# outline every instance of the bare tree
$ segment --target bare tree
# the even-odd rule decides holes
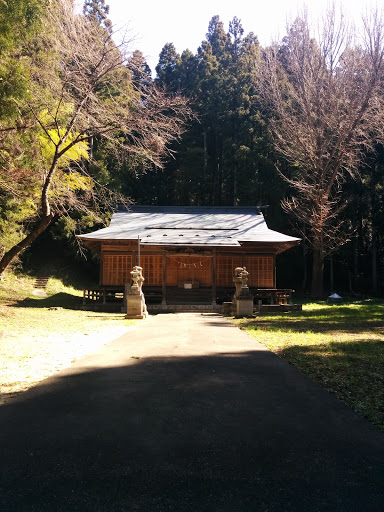
[[[325,257],[348,240],[346,229],[340,215],[347,201],[342,193],[343,183],[348,175],[354,179],[358,178],[358,170],[367,151],[372,149],[381,134],[384,115],[382,84],[384,68],[384,30],[383,21],[377,13],[365,20],[362,37],[358,40],[354,39],[353,32],[343,16],[337,16],[334,7],[324,19],[318,40],[312,38],[309,24],[306,16],[297,19],[290,27],[281,45],[268,48],[265,52],[260,84],[261,96],[270,115],[270,129],[277,151],[290,165],[290,171],[285,171],[277,164],[278,170],[291,187],[292,197],[283,201],[285,210],[294,214],[307,228],[306,232],[313,251],[313,267],[311,293],[313,297],[321,297],[323,293],[323,274]]]
[[[74,13],[72,0],[60,0],[50,4],[47,16],[47,38],[39,43],[42,50],[31,62],[30,94],[27,102],[20,107],[28,121],[24,123],[23,130],[31,133],[30,137],[38,162],[35,186],[39,186],[39,203],[36,207],[36,214],[26,225],[24,238],[5,253],[0,261],[0,275],[12,260],[47,228],[55,216],[61,215],[72,208],[90,210],[100,189],[81,163],[89,156],[88,143],[95,137],[106,137],[115,150],[132,154],[143,163],[141,167],[160,166],[171,142],[180,136],[184,122],[190,113],[186,100],[178,95],[169,96],[147,81],[144,88],[132,80],[132,73],[129,67],[129,44],[123,42],[118,48],[113,41],[111,31],[103,29],[96,21]],[[14,127],[3,124],[0,128],[7,134]]]

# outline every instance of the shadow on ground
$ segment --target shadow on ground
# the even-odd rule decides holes
[[[278,331],[285,330],[297,332],[308,331],[316,333],[326,333],[334,331],[343,332],[354,332],[363,330],[378,329],[384,328],[384,303],[379,304],[375,303],[369,305],[365,304],[360,308],[351,308],[347,306],[335,306],[324,309],[313,309],[305,311],[286,313],[283,317],[280,313],[277,318],[260,316],[253,320],[245,320],[240,323],[260,329],[265,329],[269,331]]]
[[[2,512],[73,512],[77,511],[202,512],[382,512],[384,508],[384,436],[340,402],[268,351],[260,350],[207,356],[136,359],[133,353],[124,365],[99,369],[92,368],[92,356],[76,372],[49,379],[0,409],[0,508]],[[117,351],[120,346],[112,344],[110,349]]]
[[[16,307],[31,308],[38,308],[61,307],[64,309],[79,309],[82,303],[82,298],[74,295],[62,292],[60,292],[53,295],[43,298],[29,298],[29,297],[17,302],[15,305]]]
[[[384,341],[363,337],[361,339],[350,342],[332,342],[321,345],[296,345],[285,348],[279,351],[279,355],[302,370],[313,379],[335,394],[351,407],[378,427],[384,430]]]

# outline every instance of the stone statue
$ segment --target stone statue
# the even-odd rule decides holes
[[[126,300],[127,308],[127,313],[125,318],[136,319],[142,319],[147,318],[148,314],[144,295],[142,291],[142,286],[145,279],[144,278],[142,273],[143,269],[139,266],[135,266],[130,273],[132,278],[133,283],[127,292]]]
[[[142,291],[142,286],[145,279],[144,278],[142,274],[143,269],[139,266],[135,266],[131,272],[129,273],[131,274],[133,283],[131,287],[131,294],[136,295],[141,295]]]
[[[243,267],[242,271],[241,271],[239,276],[241,281],[241,285],[240,294],[244,289],[248,289],[248,284],[247,286],[249,272],[247,272],[246,267]]]
[[[237,297],[240,293],[242,285],[241,273],[243,272],[244,268],[242,267],[236,267],[234,271],[234,275],[235,273],[233,280],[234,281],[236,290],[233,298],[235,302]]]
[[[236,316],[253,316],[253,297],[248,286],[248,278],[249,274],[245,267],[236,267],[235,270],[234,282],[236,287],[236,291],[233,297],[233,311]]]

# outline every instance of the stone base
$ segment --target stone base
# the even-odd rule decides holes
[[[127,295],[127,314],[124,318],[131,319],[145,319],[148,315],[147,310],[144,298],[142,295]]]
[[[231,302],[223,302],[222,305],[222,310],[223,315],[228,315],[228,316],[232,314],[233,312],[233,308],[234,304]]]
[[[254,307],[252,298],[248,299],[243,299],[240,297],[238,297],[236,303],[236,315],[237,317],[246,316],[253,316],[253,311]]]

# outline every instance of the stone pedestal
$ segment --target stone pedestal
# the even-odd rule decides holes
[[[236,313],[235,313],[237,317],[248,316],[252,316],[254,307],[253,301],[253,297],[251,296],[247,298],[248,297],[241,297],[241,296],[237,298],[236,305]]]
[[[127,295],[127,313],[125,318],[130,319],[145,319],[148,315],[147,310],[144,298],[138,295]]]
[[[229,316],[232,314],[234,314],[233,309],[233,303],[231,302],[223,302],[221,311],[223,315]]]

